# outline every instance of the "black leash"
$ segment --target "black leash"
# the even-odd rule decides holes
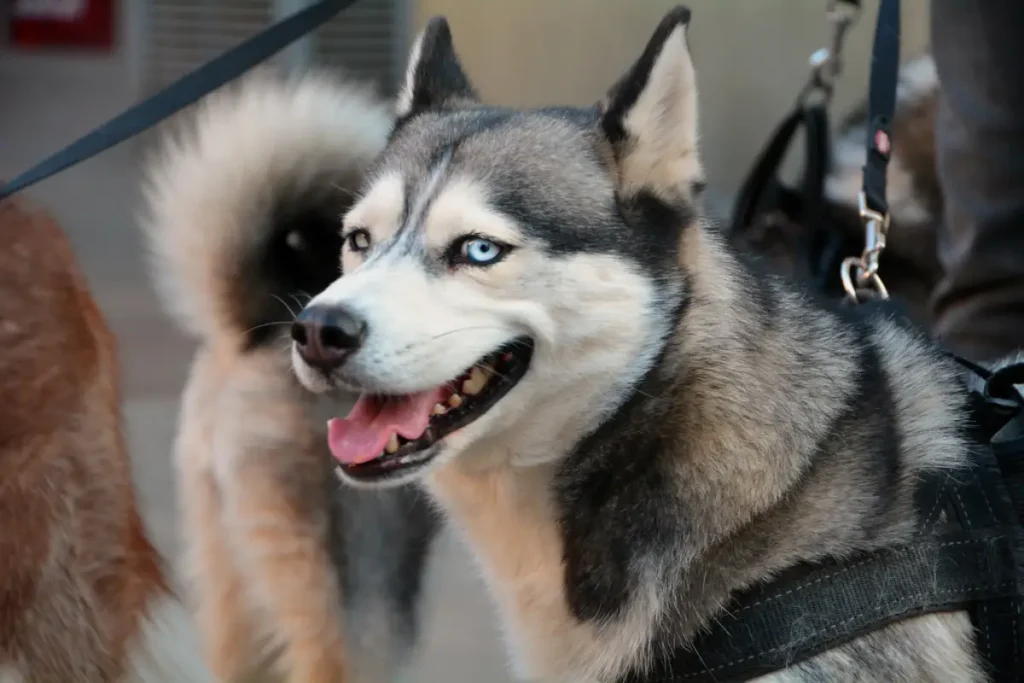
[[[880,255],[885,248],[890,219],[886,192],[887,170],[892,151],[891,125],[895,116],[900,56],[900,0],[880,0],[873,46],[869,85],[866,154],[866,162],[862,169],[862,189],[858,197],[858,209],[865,232],[864,250],[859,257],[848,257],[841,263],[840,276],[848,300],[856,304],[865,297],[887,299],[889,295],[878,273]]]
[[[891,125],[895,115],[900,56],[900,4],[898,0],[881,0],[875,32],[869,81],[867,159],[863,171],[862,191],[864,195],[864,204],[868,209],[884,216],[888,214],[886,187],[887,170],[892,150]]]
[[[357,0],[322,0],[273,25],[173,83],[158,93],[122,113],[15,178],[0,189],[1,200],[90,158],[152,127],[238,77],[321,25],[355,2]]]

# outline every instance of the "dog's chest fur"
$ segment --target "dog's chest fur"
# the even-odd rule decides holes
[[[616,680],[625,668],[643,662],[657,649],[677,646],[728,599],[729,586],[756,580],[759,566],[742,566],[739,557],[758,544],[715,550],[686,567],[682,562],[681,545],[668,543],[664,553],[653,552],[652,537],[638,538],[628,552],[621,544],[627,540],[606,537],[605,546],[580,547],[580,539],[569,540],[558,512],[564,503],[557,492],[555,467],[519,469],[508,467],[472,473],[451,464],[432,475],[428,486],[458,530],[466,536],[499,607],[517,675],[526,680],[548,683],[593,683]],[[972,627],[965,613],[929,615],[892,625],[797,665],[758,679],[761,683],[816,683],[832,681],[879,683],[901,680],[980,682],[986,680],[973,654]],[[772,515],[745,537],[763,536],[765,547],[779,541],[764,529],[783,522],[778,515]],[[670,504],[671,498],[664,489],[643,507],[648,516],[656,514],[659,504]],[[606,602],[599,599],[601,586],[614,587],[617,580],[622,593],[608,592]],[[594,530],[589,540],[596,543],[602,536],[602,530]]]
[[[554,469],[548,466],[519,469],[503,467],[483,472],[468,472],[453,464],[432,475],[428,486],[470,544],[504,616],[505,636],[512,648],[517,674],[532,679],[572,682],[586,681],[614,668],[621,653],[643,645],[646,619],[640,619],[632,629],[628,618],[606,633],[593,622],[577,619],[567,603],[563,537],[558,523],[552,484]],[[609,650],[598,646],[605,638],[615,642]],[[576,678],[577,672],[587,672],[584,678]],[[601,655],[602,650],[609,655],[606,661]]]

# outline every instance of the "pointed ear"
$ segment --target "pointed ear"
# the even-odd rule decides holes
[[[454,49],[451,33],[447,20],[443,17],[433,17],[416,40],[411,51],[404,82],[396,101],[396,114],[399,119],[407,118],[423,111],[455,105],[479,102],[477,96],[462,68]]]
[[[678,5],[660,23],[639,59],[611,89],[602,104],[601,129],[613,148],[618,168],[620,190],[626,197],[645,189],[668,202],[688,200],[703,186],[704,176],[697,149],[697,92],[695,72],[690,56],[687,38],[690,10]]]

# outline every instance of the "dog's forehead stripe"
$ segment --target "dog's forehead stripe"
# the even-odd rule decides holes
[[[417,238],[422,235],[425,215],[444,184],[454,151],[451,146],[446,146],[434,157],[425,177],[419,183],[406,183],[405,206],[402,221],[395,236],[395,249],[412,252],[418,248],[422,249],[422,240]]]
[[[406,123],[383,156],[382,168],[403,177],[402,217],[394,235],[371,259],[381,256],[419,259],[431,274],[446,271],[434,253],[468,221],[488,223],[489,213],[515,230],[514,238],[525,238],[552,254],[610,253],[630,259],[645,269],[655,269],[678,248],[672,224],[688,224],[689,216],[645,200],[617,207],[614,184],[592,134],[596,110],[546,109],[527,112],[488,109],[427,114]],[[431,219],[435,205],[450,219],[442,223]],[[459,191],[460,183],[473,185],[476,192]],[[621,231],[625,217],[628,237]]]

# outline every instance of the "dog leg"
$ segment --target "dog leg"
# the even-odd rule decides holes
[[[304,495],[292,495],[269,468],[256,465],[234,471],[235,480],[226,499],[228,517],[250,588],[263,608],[269,612],[275,639],[283,645],[282,661],[289,683],[340,683],[346,680],[347,665],[342,627],[340,588],[327,551],[326,530],[326,504],[309,493],[322,487],[320,482],[307,488]],[[280,462],[294,461],[296,454],[275,453],[269,460]],[[244,458],[251,463],[253,455],[250,451]]]
[[[74,523],[63,511],[60,498],[47,498],[48,486],[61,493],[68,491],[68,480],[57,467],[40,471],[38,479],[15,474],[0,482],[0,640],[0,681],[30,681],[34,683],[101,683],[112,679],[119,669],[118,652],[112,651],[110,636],[101,619],[104,605],[97,603],[94,587],[82,579],[75,564]],[[40,460],[45,460],[50,454],[38,453]]]
[[[226,525],[223,492],[218,477],[217,421],[211,419],[211,406],[217,405],[223,389],[225,365],[216,348],[197,354],[182,401],[178,435],[174,450],[179,494],[179,512],[184,551],[185,578],[189,584],[189,603],[193,606],[206,660],[217,678],[228,683],[248,682],[258,666],[265,661],[253,620],[254,613]]]
[[[193,590],[197,623],[211,669],[221,681],[244,681],[254,660],[256,642],[251,625],[242,583],[222,527],[223,515],[219,492],[211,472],[203,470],[183,473],[182,488],[188,497],[183,510],[183,529],[186,542],[185,558],[187,574]]]

